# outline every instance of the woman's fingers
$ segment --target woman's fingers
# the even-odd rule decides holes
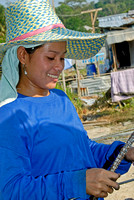
[[[87,170],[86,175],[86,190],[87,194],[92,195],[94,195],[96,197],[104,197],[108,196],[108,192],[110,194],[112,193],[114,189],[117,190],[119,189],[119,185],[116,181],[120,176],[120,174],[119,174],[105,170],[105,169],[92,168],[92,169]]]
[[[105,184],[110,187],[115,188],[113,189],[118,190],[120,187],[118,183],[116,181],[120,176],[121,175],[113,172],[110,172],[107,177],[107,179],[105,179]]]

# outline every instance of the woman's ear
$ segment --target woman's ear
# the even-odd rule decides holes
[[[23,46],[19,46],[21,47],[18,47],[17,52],[17,56],[20,62],[20,63],[25,64],[26,62],[26,55],[27,53],[24,47]]]

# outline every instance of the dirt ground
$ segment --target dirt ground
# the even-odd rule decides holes
[[[120,189],[117,191],[115,191],[106,198],[104,199],[109,200],[134,200],[134,181],[129,183],[128,183],[121,185],[120,184]],[[120,182],[125,181],[130,179],[134,179],[134,166],[132,165],[129,171],[127,171],[129,172],[121,176],[118,180],[118,182]]]
[[[133,123],[129,122],[125,122],[125,123],[118,124],[113,126],[114,125],[110,126],[111,125],[98,126],[90,124],[85,124],[84,126],[87,131],[89,138],[94,139],[98,138],[99,136],[101,138],[105,137],[116,134],[120,132],[121,131],[125,131],[123,132],[130,130],[130,133],[134,127]],[[133,182],[122,184],[124,185],[120,185],[120,189],[117,191],[115,191],[106,198],[104,199],[109,200],[134,200],[134,180]],[[125,181],[130,179],[134,179],[134,167],[132,164],[131,167],[128,172],[124,175],[123,175],[118,179],[118,183],[119,182]],[[120,136],[119,140],[123,141],[121,136]],[[114,139],[114,137],[110,137],[112,138],[111,143]],[[126,140],[127,140],[127,138],[123,139]],[[108,142],[109,143],[110,143],[109,139]],[[103,141],[104,140],[100,141],[103,142]],[[106,139],[105,142],[106,144]],[[129,135],[128,136],[129,138]]]

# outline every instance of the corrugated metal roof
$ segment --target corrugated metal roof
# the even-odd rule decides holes
[[[134,10],[130,11],[128,13],[124,13],[113,15],[103,17],[99,17],[98,19],[99,21],[99,27],[103,28],[116,27],[120,27],[125,25],[134,24]]]
[[[129,28],[125,30],[111,31],[110,30],[107,34],[107,42],[109,45],[112,44],[118,43],[126,41],[130,41],[134,40],[134,28]]]
[[[111,80],[110,75],[106,75],[108,76],[103,76],[91,78],[84,79],[80,80],[80,87],[85,88],[89,89],[88,90],[88,96],[98,95],[102,95],[102,93],[107,91],[111,86]],[[72,81],[71,86],[72,90],[78,89],[77,88],[77,81]]]

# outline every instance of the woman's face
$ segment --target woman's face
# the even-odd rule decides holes
[[[66,42],[54,42],[52,43],[47,43],[45,44],[41,47],[36,50],[33,54],[29,54],[27,53],[25,61],[25,68],[27,72],[27,75],[26,75],[29,81],[29,85],[30,84],[37,89],[40,89],[47,90],[55,88],[57,82],[60,74],[62,71],[64,67],[64,59],[66,51]]]

